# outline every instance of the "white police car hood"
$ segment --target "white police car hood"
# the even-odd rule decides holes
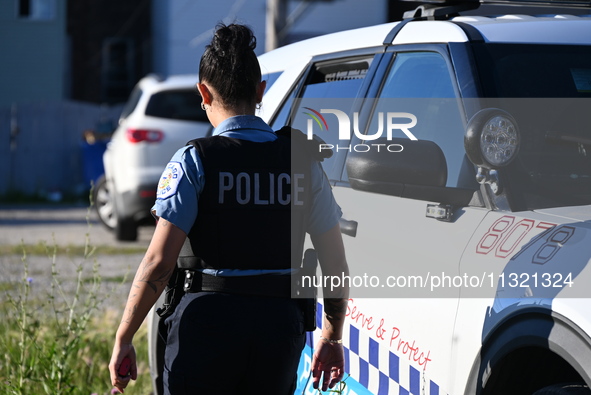
[[[581,221],[591,221],[591,205],[587,205],[585,206],[577,206],[565,207],[542,209],[534,210],[535,212],[546,215],[551,216],[558,217],[564,220],[559,222],[572,221],[576,222]]]

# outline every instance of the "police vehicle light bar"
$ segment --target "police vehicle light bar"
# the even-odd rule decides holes
[[[426,211],[426,217],[432,218],[443,221],[448,222],[452,220],[453,215],[453,211],[452,206],[448,205],[444,205],[428,204]]]

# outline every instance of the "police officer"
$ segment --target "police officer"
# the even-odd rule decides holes
[[[265,391],[271,394],[292,394],[295,388],[297,365],[305,342],[304,319],[300,301],[291,298],[290,277],[298,269],[291,264],[301,258],[304,230],[310,234],[324,275],[347,276],[348,270],[338,223],[341,213],[319,164],[303,154],[301,160],[290,163],[290,147],[293,139],[278,136],[264,121],[254,115],[257,104],[261,102],[265,86],[254,50],[257,42],[250,29],[241,25],[219,25],[200,62],[198,89],[202,98],[202,105],[215,129],[212,137],[194,140],[175,154],[163,172],[153,213],[159,218],[152,240],[135,276],[118,332],[109,368],[113,385],[122,391],[130,380],[137,378],[136,357],[132,339],[147,314],[167,284],[177,264],[186,271],[185,293],[173,313],[166,321],[168,331],[164,368],[164,385],[166,394],[247,394]],[[331,389],[344,375],[344,356],[341,340],[348,290],[343,288],[339,294],[325,296],[322,335],[315,349],[312,370],[314,388]],[[119,376],[118,370],[125,356],[131,359],[131,375],[126,377]],[[292,231],[291,223],[297,223],[297,231]]]

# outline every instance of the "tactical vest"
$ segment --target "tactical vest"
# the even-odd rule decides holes
[[[192,140],[188,143],[195,147],[202,163],[205,183],[198,201],[198,215],[179,257],[178,266],[184,269],[279,269],[299,268],[301,263],[309,201],[310,158],[306,153],[291,155],[291,138],[283,136],[272,142],[254,142],[219,136]]]

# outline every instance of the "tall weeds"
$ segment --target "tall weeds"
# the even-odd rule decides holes
[[[89,281],[84,276],[89,270],[85,267],[94,250],[87,248],[80,262],[72,263],[76,276],[74,292],[67,292],[57,267],[57,246],[52,249],[47,248],[48,256],[51,266],[51,285],[44,296],[42,291],[33,295],[32,288],[36,286],[29,274],[29,268],[26,251],[22,253],[22,278],[15,288],[6,292],[6,300],[2,306],[3,313],[1,346],[4,351],[4,359],[0,366],[3,393],[20,394],[44,393],[49,394],[68,394],[77,392],[72,380],[75,370],[80,369],[79,353],[90,320],[99,307],[98,293],[101,282],[96,259],[90,270]]]
[[[51,270],[50,284],[40,284],[30,276],[28,256],[23,245],[22,262],[22,275],[19,281],[9,284],[2,284],[5,295],[0,302],[0,394],[28,395],[35,394],[59,395],[64,394],[111,394],[110,380],[107,366],[110,358],[114,336],[118,321],[120,300],[115,303],[116,309],[110,309],[102,304],[113,290],[106,290],[99,274],[99,266],[87,233],[83,256],[60,258],[57,245],[46,246],[48,262],[47,268]],[[150,394],[149,370],[145,363],[139,365],[140,380],[131,387],[129,393]],[[137,349],[140,360],[147,361],[147,345],[145,328],[136,337]],[[121,282],[110,287],[122,287]]]

